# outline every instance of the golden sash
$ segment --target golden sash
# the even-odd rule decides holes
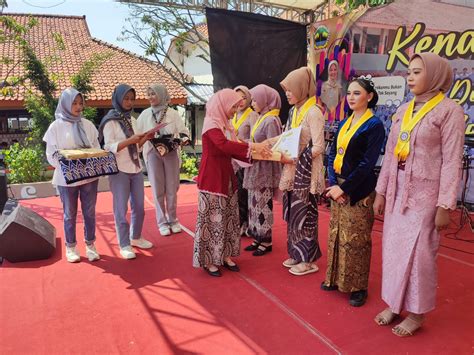
[[[444,98],[444,94],[440,92],[435,96],[425,103],[419,111],[418,111],[413,118],[413,111],[415,103],[414,99],[410,102],[407,109],[404,114],[398,139],[394,150],[394,154],[398,161],[406,161],[410,151],[410,144],[411,132],[413,129],[423,117],[440,103]]]
[[[280,109],[275,109],[270,111],[265,114],[260,118],[257,121],[253,127],[251,133],[251,141],[254,142],[254,136],[259,126],[267,117],[272,116],[279,116]]]
[[[340,174],[342,169],[343,161],[347,148],[353,136],[361,126],[373,116],[372,110],[368,109],[353,127],[351,127],[352,119],[353,121],[354,113],[349,117],[340,130],[337,139],[337,150],[336,155],[333,166],[336,173]]]
[[[291,124],[291,128],[295,128],[299,127],[303,120],[306,114],[311,107],[312,106],[316,105],[316,97],[312,96],[305,102],[301,108],[300,112],[297,114],[298,109],[295,106],[294,108],[292,116]]]
[[[245,121],[250,113],[253,111],[252,108],[248,107],[243,113],[237,121],[237,113],[235,113],[233,118],[232,120],[232,124],[234,128],[234,129],[237,133],[240,127]]]

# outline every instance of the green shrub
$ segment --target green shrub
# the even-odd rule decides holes
[[[45,180],[44,173],[44,153],[41,146],[23,146],[18,143],[14,143],[9,149],[4,150],[4,158],[6,167],[9,171],[8,179],[9,183],[25,183],[36,182]]]
[[[189,155],[183,151],[181,151],[181,161],[182,159],[181,171],[189,177],[191,178],[197,175],[198,173],[198,163],[197,158]]]

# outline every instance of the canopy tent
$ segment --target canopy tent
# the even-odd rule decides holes
[[[262,0],[258,1],[250,0],[117,0],[115,1],[126,3],[134,3],[144,5],[169,6],[181,9],[203,10],[205,8],[217,8],[255,13],[261,14],[307,24],[322,19],[327,18],[333,9],[340,10],[341,8],[327,0]]]

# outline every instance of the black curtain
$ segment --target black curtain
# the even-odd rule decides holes
[[[282,100],[281,119],[286,122],[289,106],[283,91],[279,83],[289,72],[302,66],[306,66],[307,60],[307,43],[306,26],[298,23],[267,16],[242,12],[210,8],[206,8],[206,15],[209,34],[210,52],[214,89],[231,88],[241,85],[251,88],[259,84],[265,84],[279,91]]]

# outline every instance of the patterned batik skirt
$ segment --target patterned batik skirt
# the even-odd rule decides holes
[[[314,194],[308,194],[308,201],[304,201],[293,191],[285,191],[283,195],[283,217],[287,224],[287,249],[290,257],[298,262],[313,262],[321,257],[321,253],[318,240],[318,210],[317,208],[318,196]]]
[[[272,243],[273,211],[273,188],[264,187],[259,189],[253,189],[249,190],[249,225],[248,234],[252,237],[259,243]]]
[[[219,265],[223,265],[225,258],[238,256],[240,253],[240,233],[237,194],[233,193],[230,197],[216,195],[205,192],[199,192],[198,203],[198,214],[194,242],[193,267],[203,267],[210,264]]]
[[[291,258],[298,262],[313,262],[321,257],[321,253],[318,240],[318,195],[310,193],[310,189],[312,165],[311,141],[301,154],[297,161],[294,184],[294,189],[291,191],[285,191],[283,195],[283,217],[287,224],[287,235],[288,239],[287,244],[288,253]]]
[[[344,292],[352,292],[362,290],[367,290],[370,266],[371,252],[371,233],[374,220],[373,205],[375,194],[374,192],[366,198],[359,201],[353,206],[348,203],[341,205],[334,201],[331,201],[331,215],[329,229],[328,249],[327,264],[328,262],[325,284],[328,286],[337,286],[339,291]]]
[[[243,188],[243,183],[245,170],[243,168],[239,168],[236,173],[237,180],[238,184],[238,201],[239,213],[240,227],[245,226],[243,227],[248,227],[248,218],[249,220],[248,211],[248,193],[247,189]]]

